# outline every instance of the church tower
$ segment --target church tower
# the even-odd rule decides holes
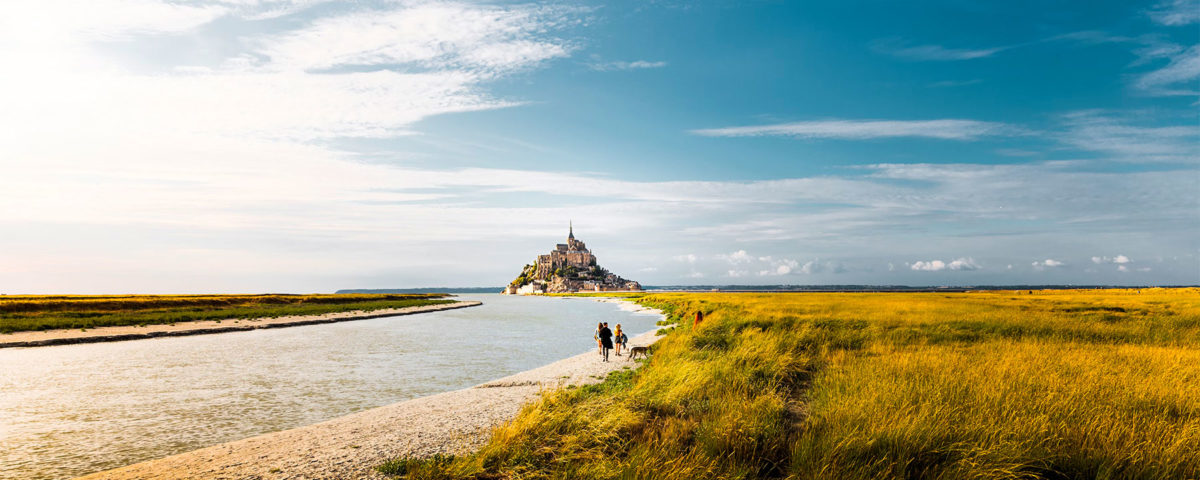
[[[569,233],[568,240],[574,240],[573,231],[573,221],[569,221]]]

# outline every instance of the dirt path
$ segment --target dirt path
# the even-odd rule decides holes
[[[483,303],[476,301],[461,301],[453,303],[368,311],[353,311],[301,316],[288,316],[269,318],[214,320],[183,322],[171,325],[121,326],[95,328],[86,330],[74,329],[62,329],[21,332],[0,335],[0,348],[48,346],[53,345],[121,341],[163,337],[221,333],[266,328],[278,328],[397,316],[477,306]]]
[[[476,448],[486,441],[491,429],[516,416],[523,404],[535,398],[543,391],[567,385],[585,385],[599,382],[610,372],[639,366],[625,357],[611,357],[608,363],[601,362],[597,352],[591,351],[558,362],[472,387],[377,408],[309,426],[254,437],[82,477],[89,480],[108,479],[344,479],[387,478],[373,470],[377,465],[397,456],[427,456],[439,453],[457,453]],[[630,339],[633,346],[649,345],[658,339],[652,331]]]

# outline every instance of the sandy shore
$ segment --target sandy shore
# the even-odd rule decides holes
[[[25,347],[132,340],[162,337],[222,333],[267,328],[278,328],[397,316],[477,306],[483,303],[476,301],[459,301],[454,303],[368,311],[350,311],[315,315],[249,319],[235,319],[183,322],[172,325],[120,326],[95,328],[86,330],[68,329],[22,332],[0,335],[0,348]]]
[[[591,351],[544,366],[469,388],[416,399],[369,410],[308,426],[259,436],[85,476],[84,479],[169,479],[192,478],[221,479],[341,479],[387,478],[373,470],[377,465],[398,456],[427,456],[440,453],[459,453],[476,448],[485,442],[492,429],[515,416],[523,405],[544,391],[568,385],[585,385],[599,382],[610,372],[639,366],[625,357],[611,357],[608,363],[601,362],[597,352]],[[653,331],[629,339],[632,346],[646,346],[659,339]]]

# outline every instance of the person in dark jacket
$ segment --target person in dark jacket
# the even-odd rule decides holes
[[[603,362],[609,362],[609,352],[613,347],[613,342],[612,340],[613,334],[606,324],[600,330],[598,334],[599,338],[600,338],[603,355]]]

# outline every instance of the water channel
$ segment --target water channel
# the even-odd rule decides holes
[[[659,315],[634,311],[627,305],[582,298],[519,297],[495,295],[462,295],[462,299],[484,301],[483,306],[439,312],[310,326],[208,335],[48,347],[0,349],[0,479],[68,478],[269,432],[306,425],[379,406],[446,391],[464,388],[590,350],[596,322],[622,323],[629,336],[654,329]]]

